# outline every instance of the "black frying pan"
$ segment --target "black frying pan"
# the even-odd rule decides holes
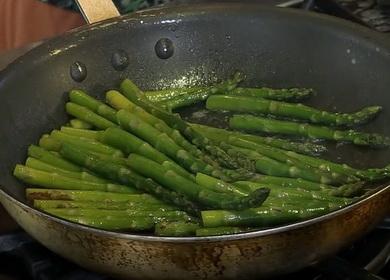
[[[254,4],[227,4],[219,3],[156,9],[117,18],[80,28],[42,45],[16,61],[0,74],[0,201],[18,223],[30,234],[53,251],[88,268],[118,276],[144,279],[248,279],[292,272],[327,257],[360,237],[372,228],[388,213],[390,200],[390,186],[386,187],[350,206],[317,218],[285,226],[243,234],[196,238],[166,238],[117,233],[89,228],[49,216],[28,206],[24,197],[24,186],[11,175],[15,164],[25,159],[27,146],[37,141],[40,135],[57,127],[67,120],[64,107],[67,91],[73,88],[81,88],[98,97],[108,89],[115,88],[122,79],[130,77],[144,90],[185,83],[205,84],[217,78],[227,78],[236,68],[247,73],[246,85],[280,87],[313,87],[319,94],[311,103],[323,109],[353,110],[365,105],[382,104],[385,110],[367,130],[390,135],[387,123],[390,117],[389,95],[390,81],[390,40],[357,25],[329,17],[286,9],[268,8]],[[344,160],[357,167],[382,166],[390,160],[389,150],[352,149],[346,145],[333,150],[332,158]],[[168,38],[174,46],[173,55],[166,59],[158,58],[154,47],[161,38]],[[111,57],[124,54],[128,59],[128,65],[118,66]]]

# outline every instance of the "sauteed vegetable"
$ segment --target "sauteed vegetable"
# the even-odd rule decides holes
[[[133,82],[127,79],[122,82],[119,91],[111,90],[106,93],[106,103],[93,98],[81,90],[72,90],[65,106],[67,113],[74,118],[67,125],[42,136],[38,146],[30,145],[25,165],[17,164],[13,174],[23,182],[42,188],[26,188],[26,195],[36,208],[67,220],[103,229],[151,233],[162,236],[200,236],[230,234],[288,223],[317,216],[350,204],[368,191],[370,183],[385,180],[390,176],[390,167],[363,170],[319,158],[319,154],[326,152],[326,148],[318,143],[300,142],[267,136],[255,135],[187,122],[171,110],[206,100],[206,109],[241,112],[247,115],[232,115],[229,124],[233,129],[298,135],[308,137],[350,142],[357,145],[390,146],[390,138],[377,134],[369,134],[342,128],[363,124],[374,118],[381,110],[381,106],[371,106],[354,113],[339,113],[327,112],[292,102],[301,101],[313,95],[313,89],[238,88],[244,76],[238,73],[231,79],[211,86],[142,92]],[[301,121],[323,124],[330,127],[307,124]]]

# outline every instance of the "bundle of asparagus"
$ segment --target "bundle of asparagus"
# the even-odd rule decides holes
[[[26,188],[26,196],[33,206],[52,215],[71,221],[101,229],[152,232],[161,236],[198,236],[230,234],[288,223],[317,216],[344,206],[364,195],[367,183],[385,179],[390,176],[387,168],[362,170],[320,159],[316,155],[325,151],[322,146],[309,143],[293,143],[288,140],[252,135],[188,123],[164,108],[172,109],[179,105],[187,105],[209,97],[208,105],[217,97],[224,101],[226,93],[237,98],[254,98],[267,105],[273,113],[286,110],[273,108],[278,101],[265,101],[261,100],[298,101],[311,95],[312,91],[308,89],[277,90],[265,88],[236,88],[243,76],[235,75],[231,80],[212,86],[187,89],[176,89],[154,92],[143,92],[130,80],[123,81],[120,86],[121,92],[112,90],[106,93],[106,103],[95,99],[80,90],[72,90],[69,94],[70,101],[66,105],[66,112],[74,118],[67,125],[42,136],[38,146],[30,145],[25,165],[17,164],[13,174],[24,182],[41,188]],[[333,119],[337,125],[351,119],[345,115],[335,116],[303,109],[306,113],[297,113],[293,117],[308,115],[313,120]],[[361,121],[365,121],[377,113],[378,108],[358,112]],[[233,117],[230,123],[237,123]]]

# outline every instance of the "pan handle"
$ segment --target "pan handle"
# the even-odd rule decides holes
[[[75,0],[85,20],[90,24],[104,20],[120,16],[120,14],[116,7],[111,0]]]

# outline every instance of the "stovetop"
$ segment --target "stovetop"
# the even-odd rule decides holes
[[[390,279],[390,217],[369,234],[337,255],[321,263],[290,275],[277,278],[276,280],[283,279],[339,280],[354,279],[370,280]],[[17,230],[10,233],[0,235],[0,279],[10,279],[15,280],[24,279],[45,280],[56,279],[61,280],[82,279],[93,280],[110,279],[110,277],[86,270],[56,255],[38,243],[22,230]],[[297,0],[262,0],[265,2],[285,6],[289,6],[330,14],[360,23],[380,32],[390,32],[390,6],[381,6],[380,4],[390,4],[390,0],[307,0],[303,1]],[[176,2],[184,2],[182,0]]]

